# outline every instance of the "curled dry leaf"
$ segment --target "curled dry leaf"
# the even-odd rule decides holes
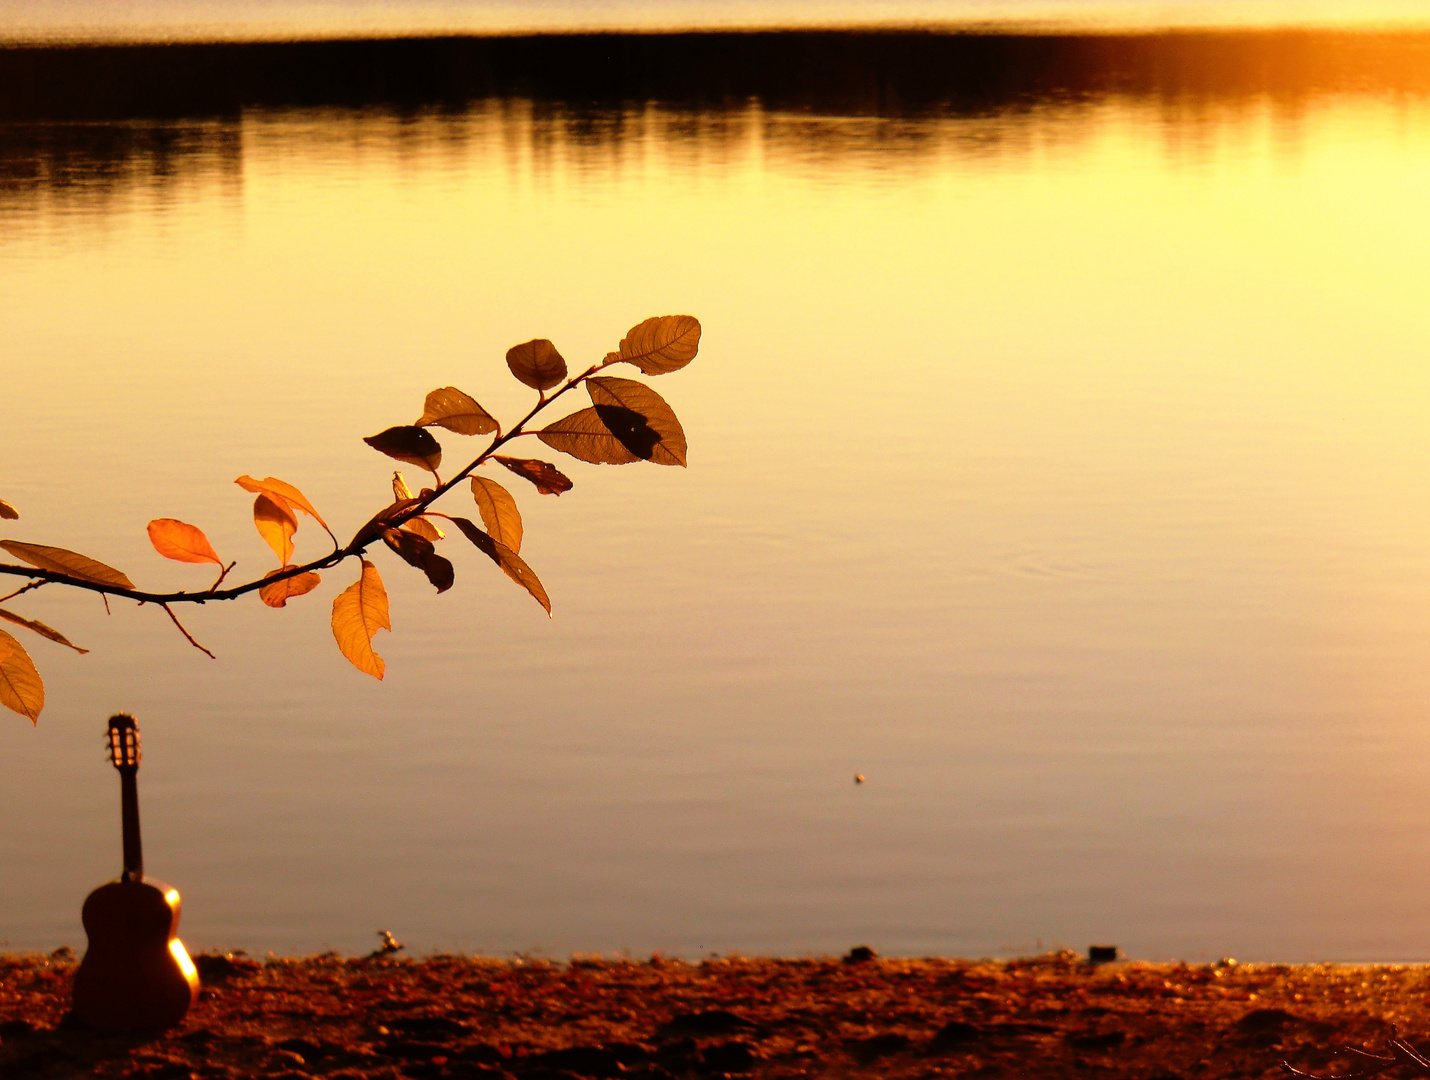
[[[295,487],[270,476],[261,481],[244,474],[234,482],[248,492],[265,494],[275,500],[286,504],[292,509],[300,510],[312,517],[327,531],[328,526],[304,495]]]
[[[701,330],[698,320],[689,315],[671,315],[648,319],[632,328],[620,343],[619,351],[607,354],[606,363],[629,362],[637,366],[645,375],[657,375],[675,371],[687,365],[697,353]]]
[[[591,377],[586,384],[596,411],[612,432],[631,452],[644,459],[663,465],[686,465],[687,445],[682,426],[673,411],[661,396],[645,384],[632,380],[614,377]],[[642,422],[634,425],[628,418],[628,413],[639,417]]]
[[[0,618],[17,625],[23,626],[42,636],[82,654],[86,654],[89,650],[77,646],[72,643],[62,634],[43,623],[36,620],[31,620],[0,608]]]
[[[32,661],[17,639],[0,629],[0,703],[36,723],[44,704],[44,690],[43,683]]]
[[[0,498],[0,519],[15,520],[19,518],[19,514],[13,505]]]
[[[361,578],[335,599],[331,624],[335,639],[342,654],[358,669],[381,680],[385,672],[385,662],[373,650],[371,642],[378,629],[391,630],[387,595],[376,566],[363,558]]]
[[[255,500],[253,513],[256,528],[266,543],[273,549],[279,560],[281,566],[287,566],[291,561],[294,550],[293,537],[297,527],[296,517],[286,503],[275,500],[264,494],[259,494]]]
[[[416,423],[420,427],[436,425],[459,434],[476,435],[497,431],[499,426],[496,420],[470,396],[454,387],[444,387],[431,392],[426,396],[423,415]]]
[[[409,500],[413,498],[413,495],[400,471],[394,471],[392,485],[395,500]]]
[[[98,561],[66,549],[7,540],[0,540],[0,548],[35,567],[93,583],[133,590],[134,586],[128,577],[121,572]]]
[[[471,484],[473,495],[486,530],[491,537],[514,552],[519,552],[523,533],[522,521],[516,502],[507,490],[495,481],[479,476],[473,476]]]
[[[493,459],[515,473],[527,479],[536,486],[539,493],[560,495],[574,486],[571,480],[549,463],[535,459],[521,459],[495,455]]]
[[[386,530],[382,535],[387,546],[412,566],[423,571],[439,593],[446,591],[454,583],[454,568],[449,561],[435,552],[432,542],[420,535],[402,528]]]
[[[534,572],[518,555],[509,548],[495,540],[469,520],[453,516],[452,520],[472,543],[491,558],[511,579],[524,588],[543,606],[549,616],[551,612],[549,597]]]
[[[556,421],[537,432],[538,438],[551,447],[586,462],[596,464],[621,464],[637,462],[642,457],[628,448],[625,442],[614,434],[594,407],[578,411]],[[623,424],[621,418],[615,418],[622,427],[644,426],[640,417],[632,413],[628,423]],[[651,431],[647,447],[659,440]]]
[[[355,542],[364,543],[375,539],[387,529],[393,526],[394,521],[406,511],[415,506],[420,500],[416,498],[399,499],[380,511],[364,525],[355,538]]]
[[[321,581],[320,576],[315,572],[309,571],[304,573],[269,583],[260,587],[258,594],[263,603],[274,608],[284,608],[288,599],[306,594],[317,588]],[[272,578],[294,567],[286,565],[280,569],[272,571],[265,575],[265,579]]]
[[[427,518],[422,515],[408,520],[400,528],[414,533],[434,543],[445,538],[445,533]]]
[[[567,375],[566,363],[551,341],[544,339],[535,339],[512,347],[506,354],[507,363],[514,376],[525,385],[543,392],[558,385]]]
[[[441,462],[442,454],[440,444],[425,428],[409,425],[389,428],[373,436],[363,438],[365,443],[392,458],[419,466],[435,474]]]
[[[172,560],[190,563],[212,563],[222,566],[222,560],[216,553],[204,533],[196,527],[174,519],[155,519],[148,523],[147,530],[152,545],[159,554]]]

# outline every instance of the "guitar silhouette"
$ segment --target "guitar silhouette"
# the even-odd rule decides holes
[[[94,1028],[110,1032],[166,1029],[179,1023],[198,996],[198,978],[194,964],[176,934],[180,915],[179,891],[144,876],[136,778],[140,759],[139,731],[133,716],[118,713],[107,722],[112,763],[121,775],[123,849],[123,873],[120,879],[95,888],[83,904],[82,921],[90,943],[73,982],[74,1017]]]

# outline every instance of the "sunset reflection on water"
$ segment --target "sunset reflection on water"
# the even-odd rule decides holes
[[[768,93],[712,104],[502,96],[414,105],[274,103],[196,119],[18,120],[0,128],[0,296],[12,405],[0,435],[1,495],[22,510],[5,535],[79,549],[155,586],[200,587],[205,572],[160,561],[143,534],[151,516],[193,521],[242,569],[269,565],[233,476],[279,476],[301,487],[341,535],[383,503],[391,470],[359,437],[415,418],[429,389],[456,384],[506,420],[530,403],[501,360],[510,344],[550,336],[574,366],[598,359],[644,316],[689,311],[706,327],[698,360],[657,383],[690,437],[690,469],[569,467],[576,489],[558,500],[515,489],[528,525],[523,551],[553,595],[554,622],[476,555],[456,554],[457,588],[442,596],[380,552],[394,610],[381,685],[347,668],[327,632],[331,598],[357,574],[342,568],[280,613],[251,600],[191,617],[216,663],[189,649],[160,615],[42,591],[22,607],[94,651],[81,658],[35,643],[51,700],[38,728],[9,724],[0,793],[0,857],[28,872],[0,877],[1,932],[15,948],[79,944],[78,901],[118,860],[111,789],[96,747],[104,716],[127,708],[145,723],[145,845],[155,873],[183,890],[190,947],[364,950],[379,925],[419,948],[834,952],[865,939],[884,952],[977,954],[1112,939],[1133,957],[1420,958],[1430,952],[1420,902],[1430,750],[1430,308],[1430,95],[1410,61],[1396,67],[1231,65],[1219,75],[1151,62],[1070,90],[829,108]],[[299,557],[323,550],[311,524],[299,532]]]

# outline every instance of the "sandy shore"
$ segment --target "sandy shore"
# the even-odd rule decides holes
[[[526,1080],[625,1077],[641,1080],[724,1076],[1015,1077],[1133,1077],[1143,1080],[1274,1076],[1282,1059],[1315,1072],[1344,1072],[1350,1064],[1330,1051],[1345,1043],[1384,1053],[1391,1022],[1410,1040],[1430,1047],[1430,969],[1417,966],[1107,964],[1094,967],[1069,953],[1014,961],[723,958],[702,962],[577,959],[565,964],[438,955],[422,959],[316,957],[258,962],[241,955],[198,957],[206,988],[182,1027],[155,1037],[100,1038],[65,1022],[74,959],[0,954],[0,1076],[17,1078],[86,1076],[159,1078],[328,1077],[338,1080],[458,1077]]]

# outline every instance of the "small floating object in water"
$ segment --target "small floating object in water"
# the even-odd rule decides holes
[[[856,773],[854,777],[854,782],[857,784],[861,784],[865,782],[865,776],[861,773]]]

